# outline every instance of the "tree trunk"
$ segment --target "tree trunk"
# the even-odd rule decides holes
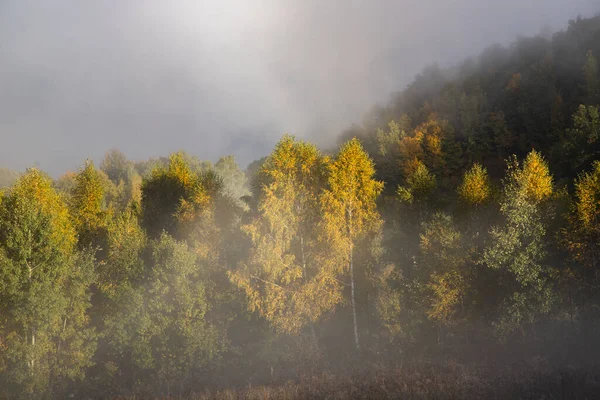
[[[301,249],[301,253],[303,269],[304,276],[305,282],[308,278],[307,273],[305,256],[304,245],[304,239],[302,235],[300,237]]]
[[[32,350],[34,350],[35,346],[36,339],[35,334],[35,330],[32,330],[31,337],[31,342]],[[34,357],[32,357],[30,363],[32,375],[35,367],[35,361]]]
[[[355,294],[355,284],[353,266],[353,249],[351,246],[350,253],[350,267],[351,289],[351,300],[353,316],[353,320],[354,336],[356,348],[357,350],[360,349],[360,345],[359,341],[357,321],[356,307]]]
[[[318,337],[317,337],[315,329],[314,322],[311,322],[310,325],[311,332],[311,336],[312,336],[315,348],[317,352],[320,352],[320,349]]]

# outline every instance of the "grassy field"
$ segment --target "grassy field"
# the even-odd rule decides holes
[[[561,369],[549,370],[535,366],[516,366],[512,368],[471,367],[450,363],[442,365],[418,365],[387,370],[372,369],[345,375],[337,375],[324,373],[313,376],[305,376],[284,382],[274,382],[268,385],[253,386],[209,392],[172,394],[169,398],[207,400],[211,399],[220,400],[246,399],[251,400],[284,399],[484,399],[600,399],[600,372],[586,372],[573,366]]]

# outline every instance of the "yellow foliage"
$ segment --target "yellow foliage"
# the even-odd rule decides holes
[[[470,170],[465,173],[464,175],[462,184],[458,187],[458,193],[462,201],[470,205],[478,206],[487,202],[490,196],[491,192],[490,182],[487,170],[477,163],[475,163]]]
[[[547,163],[541,154],[533,149],[527,156],[523,164],[523,168],[516,173],[515,177],[522,193],[531,201],[536,202],[540,202],[550,197],[553,191],[553,180]]]
[[[428,286],[433,292],[432,302],[431,307],[428,312],[428,317],[448,325],[452,324],[454,315],[457,310],[457,306],[461,303],[465,289],[461,277],[453,271],[445,274],[433,274]]]
[[[585,173],[580,176],[575,183],[576,206],[576,213],[579,220],[585,229],[597,229],[600,213],[600,162],[595,161],[593,165],[593,171],[589,173]]]
[[[33,207],[38,211],[50,217],[49,221],[50,225],[51,239],[56,246],[63,255],[67,256],[71,254],[76,241],[75,230],[71,221],[68,208],[63,199],[53,188],[51,179],[39,170],[32,168],[22,175],[10,191],[8,196],[15,201],[13,212],[19,213],[24,212],[26,208]]]
[[[230,280],[246,293],[250,310],[257,312],[268,321],[278,332],[295,333],[308,324],[317,320],[341,301],[341,286],[328,266],[327,260],[318,244],[319,195],[324,183],[324,174],[328,159],[321,156],[316,147],[304,142],[295,141],[293,137],[285,135],[279,142],[260,170],[261,192],[259,197],[258,216],[250,223],[241,228],[253,243],[248,261],[229,273]]]

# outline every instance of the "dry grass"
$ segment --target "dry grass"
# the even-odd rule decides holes
[[[390,370],[373,370],[359,374],[336,375],[325,373],[314,376],[301,377],[296,380],[275,383],[267,386],[259,386],[200,393],[192,393],[182,397],[171,397],[193,400],[223,400],[244,399],[248,400],[295,399],[445,399],[600,399],[600,374],[580,371],[575,369],[550,371],[521,367],[517,370],[467,367],[455,364],[423,365]]]

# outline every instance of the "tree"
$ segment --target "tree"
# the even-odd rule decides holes
[[[54,181],[53,186],[59,193],[63,193],[69,195],[71,194],[76,183],[75,179],[77,175],[76,173],[69,171]]]
[[[436,186],[436,180],[434,175],[430,173],[427,167],[423,163],[418,161],[414,170],[408,177],[406,181],[407,185],[405,186],[399,186],[397,190],[397,194],[402,201],[408,204],[427,202]]]
[[[486,169],[476,162],[471,168],[471,169],[464,174],[462,182],[458,189],[459,198],[466,204],[470,206],[477,207],[482,205],[489,201],[491,194],[491,186],[489,177]]]
[[[496,324],[497,331],[504,336],[522,326],[522,322],[529,322],[533,328],[538,316],[548,313],[553,298],[549,277],[551,271],[545,261],[547,256],[546,241],[546,226],[542,206],[552,193],[553,184],[547,163],[537,151],[531,151],[521,167],[515,157],[509,159],[507,175],[504,182],[503,195],[500,206],[500,210],[505,220],[503,225],[494,226],[490,232],[490,242],[484,252],[482,261],[490,268],[502,272],[508,285],[504,288],[507,292],[502,305],[500,320]],[[546,218],[548,213],[546,208]]]
[[[50,178],[33,168],[20,178],[0,206],[0,336],[9,350],[0,356],[8,367],[9,375],[1,376],[6,386],[24,394],[51,394],[55,384],[62,384],[66,380],[83,379],[85,370],[91,363],[91,356],[95,348],[94,332],[89,328],[86,310],[90,306],[89,286],[93,280],[93,264],[90,256],[79,255],[74,252],[76,239],[75,232],[70,220],[68,210],[61,197],[54,191]]]
[[[137,287],[125,294],[121,308],[114,314],[108,317],[105,322],[112,353],[122,363],[131,363],[138,378],[131,376],[133,385],[137,379],[146,378],[141,383],[150,388],[154,387],[169,395],[174,384],[179,383],[180,394],[183,383],[193,377],[192,373],[216,358],[222,347],[222,342],[214,328],[204,320],[209,307],[201,275],[195,263],[196,257],[186,244],[177,241],[164,233],[156,241],[151,242],[150,257],[146,275]]]
[[[380,217],[376,205],[376,198],[383,189],[383,183],[374,179],[375,169],[372,161],[364,150],[359,140],[354,138],[342,146],[336,157],[328,166],[327,188],[323,193],[321,200],[323,209],[323,225],[328,241],[332,247],[340,246],[342,258],[339,262],[343,263],[340,270],[349,273],[350,277],[352,312],[353,316],[354,336],[356,348],[360,348],[356,307],[354,257],[357,245],[371,234],[379,230],[381,223]]]
[[[103,294],[116,302],[116,306],[120,307],[121,296],[137,286],[142,278],[144,273],[143,253],[147,243],[147,238],[139,223],[138,211],[135,206],[130,206],[110,220],[107,226],[106,251],[106,259],[100,262],[98,266],[98,286]]]
[[[105,189],[100,174],[95,168],[91,161],[87,161],[82,169],[75,178],[75,185],[72,191],[70,205],[74,226],[77,232],[79,245],[83,248],[88,246],[97,245],[101,245],[105,236],[107,214],[104,195]]]
[[[564,159],[565,167],[574,177],[583,170],[587,169],[591,166],[591,162],[600,156],[600,107],[580,105],[573,116],[573,128],[568,131],[564,146]]]
[[[386,156],[390,153],[396,152],[400,142],[407,134],[411,129],[411,121],[409,115],[402,115],[398,123],[393,120],[388,123],[388,132],[384,131],[380,128],[377,129],[376,134],[379,149],[379,153],[383,156]]]
[[[248,259],[238,270],[230,274],[231,280],[244,290],[249,299],[249,309],[257,312],[268,320],[279,332],[296,333],[306,326],[314,324],[340,301],[341,289],[334,272],[323,266],[323,247],[319,242],[318,226],[320,219],[319,196],[324,186],[326,161],[313,144],[296,141],[292,136],[284,136],[259,170],[263,184],[260,194],[256,219],[242,228],[249,236],[252,246]]]
[[[575,281],[575,286],[571,288],[569,295],[576,306],[581,308],[584,323],[589,324],[594,310],[598,301],[598,276],[600,271],[598,265],[600,234],[600,161],[594,161],[592,171],[581,173],[575,182],[574,200],[568,218],[568,225],[561,231],[563,242],[568,250],[574,263],[568,270],[570,279]]]
[[[142,224],[151,238],[158,238],[163,231],[177,237],[182,222],[193,220],[196,214],[208,201],[208,196],[197,173],[193,171],[180,152],[170,156],[168,167],[159,166],[154,169],[149,177],[145,178],[142,184],[141,204],[142,208]]]
[[[128,181],[133,170],[133,166],[127,159],[125,155],[117,149],[113,148],[107,152],[100,165],[100,169],[107,174],[108,178],[117,186],[121,181],[127,182]]]
[[[124,209],[131,200],[136,201],[140,201],[140,189],[142,181],[141,177],[137,172],[133,163],[129,161],[123,153],[116,149],[111,149],[105,156],[100,165],[100,170],[105,173],[109,180],[114,186],[105,183],[107,199],[108,204],[113,204],[120,210]]]
[[[468,246],[461,233],[454,225],[454,221],[450,215],[442,213],[436,213],[431,220],[424,224],[423,232],[420,236],[421,240],[420,244],[421,256],[420,264],[422,268],[420,272],[426,283],[426,287],[429,291],[429,308],[426,315],[432,320],[436,321],[439,325],[448,327],[457,325],[461,320],[466,320],[468,316],[466,306],[474,274],[472,257],[473,249]]]
[[[238,202],[239,202],[241,198],[250,194],[247,181],[247,177],[243,171],[239,169],[238,165],[236,164],[234,156],[227,156],[225,157],[221,157],[214,166],[215,171],[220,177],[223,180],[225,193],[230,196]]]
[[[591,50],[587,52],[586,62],[583,67],[584,78],[585,84],[585,90],[588,97],[592,98],[597,95],[600,88],[600,79],[598,73],[598,63]]]

